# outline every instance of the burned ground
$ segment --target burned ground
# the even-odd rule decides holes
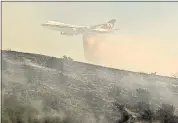
[[[146,74],[144,73],[137,73],[126,71],[107,68],[73,61],[73,60],[67,57],[59,58],[50,57],[37,54],[23,53],[12,51],[2,51],[2,104],[2,122],[5,123],[61,123],[113,123],[120,122],[118,123],[131,122],[149,122],[178,123],[177,113],[178,101],[178,96],[177,87],[178,80],[174,78]]]

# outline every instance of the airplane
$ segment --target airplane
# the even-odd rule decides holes
[[[90,26],[82,26],[67,24],[59,22],[53,21],[49,21],[46,23],[42,24],[42,26],[47,28],[50,29],[54,30],[62,32],[61,33],[61,35],[66,35],[71,36],[80,34],[89,33],[109,33],[113,32],[117,30],[120,30],[118,29],[113,29],[114,25],[116,21],[116,19],[113,19],[103,24],[101,24]]]

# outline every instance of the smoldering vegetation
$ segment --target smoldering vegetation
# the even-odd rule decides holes
[[[65,56],[59,59],[55,58],[36,54],[22,53],[11,51],[2,51],[2,123],[134,123],[138,122],[145,123],[178,123],[178,79],[175,78],[159,76],[142,73],[136,73],[127,71],[111,69],[73,61],[72,59]]]

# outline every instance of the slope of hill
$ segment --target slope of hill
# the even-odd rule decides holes
[[[163,119],[168,119],[168,117],[175,123],[178,113],[178,79],[167,77],[146,74],[108,68],[74,61],[66,57],[60,58],[51,57],[38,54],[23,53],[14,51],[2,51],[2,84],[3,106],[2,115],[3,123],[17,122],[20,123],[30,122],[32,123],[36,122],[55,123],[105,123],[124,122],[125,112],[133,117],[132,120],[135,119],[145,122],[149,119],[148,116],[153,117],[153,122]],[[170,112],[165,115],[162,109],[166,112]],[[123,109],[121,105],[126,107]],[[112,105],[116,103],[118,105]],[[167,104],[169,105],[162,105]]]

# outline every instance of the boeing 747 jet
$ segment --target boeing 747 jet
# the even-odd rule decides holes
[[[119,29],[113,29],[114,25],[116,21],[116,19],[113,19],[103,24],[101,24],[90,26],[82,26],[67,24],[59,22],[53,21],[49,21],[46,23],[42,24],[43,27],[46,27],[53,30],[60,31],[62,35],[75,35],[87,33],[109,33],[117,30]]]

